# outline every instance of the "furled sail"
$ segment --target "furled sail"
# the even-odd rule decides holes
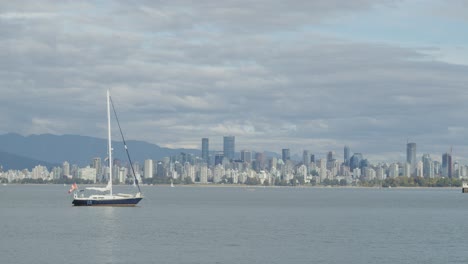
[[[103,192],[110,191],[111,189],[111,181],[109,181],[106,187],[102,188],[103,187],[88,187],[85,189],[90,190],[94,190]]]

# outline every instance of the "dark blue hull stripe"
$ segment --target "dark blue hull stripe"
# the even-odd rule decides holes
[[[73,200],[72,204],[76,206],[133,206],[137,204],[143,198],[126,198],[122,199],[102,200],[86,199],[88,200],[79,200],[77,199]]]

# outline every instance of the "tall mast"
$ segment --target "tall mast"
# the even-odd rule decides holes
[[[111,134],[110,115],[110,93],[108,89],[107,92],[107,110],[108,130],[108,147],[109,167],[109,178],[110,194],[112,197],[112,169],[113,171],[112,162],[112,153],[111,138]]]

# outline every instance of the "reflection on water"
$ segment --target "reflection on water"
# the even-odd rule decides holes
[[[136,207],[72,207],[67,186],[31,186],[9,185],[0,190],[0,249],[1,263],[156,263],[360,263],[467,263],[464,234],[468,231],[467,194],[461,194],[460,189],[404,189],[378,190],[374,189],[288,188],[257,188],[253,191],[248,191],[244,188],[206,188],[198,187],[174,188],[153,186],[144,188],[145,199]]]

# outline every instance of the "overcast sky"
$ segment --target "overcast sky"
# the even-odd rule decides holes
[[[343,145],[349,145],[352,152],[360,152],[372,162],[386,160],[390,162],[405,160],[407,140],[416,142],[418,155],[430,152],[436,160],[452,146],[455,158],[464,164],[468,157],[468,0],[381,1],[373,0],[314,0],[286,1],[282,0],[129,1],[2,1],[0,7],[0,133],[41,134],[75,134],[106,138],[105,92],[110,89],[127,139],[142,140],[168,147],[201,148],[201,137],[210,137],[210,148],[221,150],[223,135],[236,135],[236,151],[243,149],[280,152],[282,148],[290,148],[293,155],[307,149],[322,158],[330,149],[342,157]]]

